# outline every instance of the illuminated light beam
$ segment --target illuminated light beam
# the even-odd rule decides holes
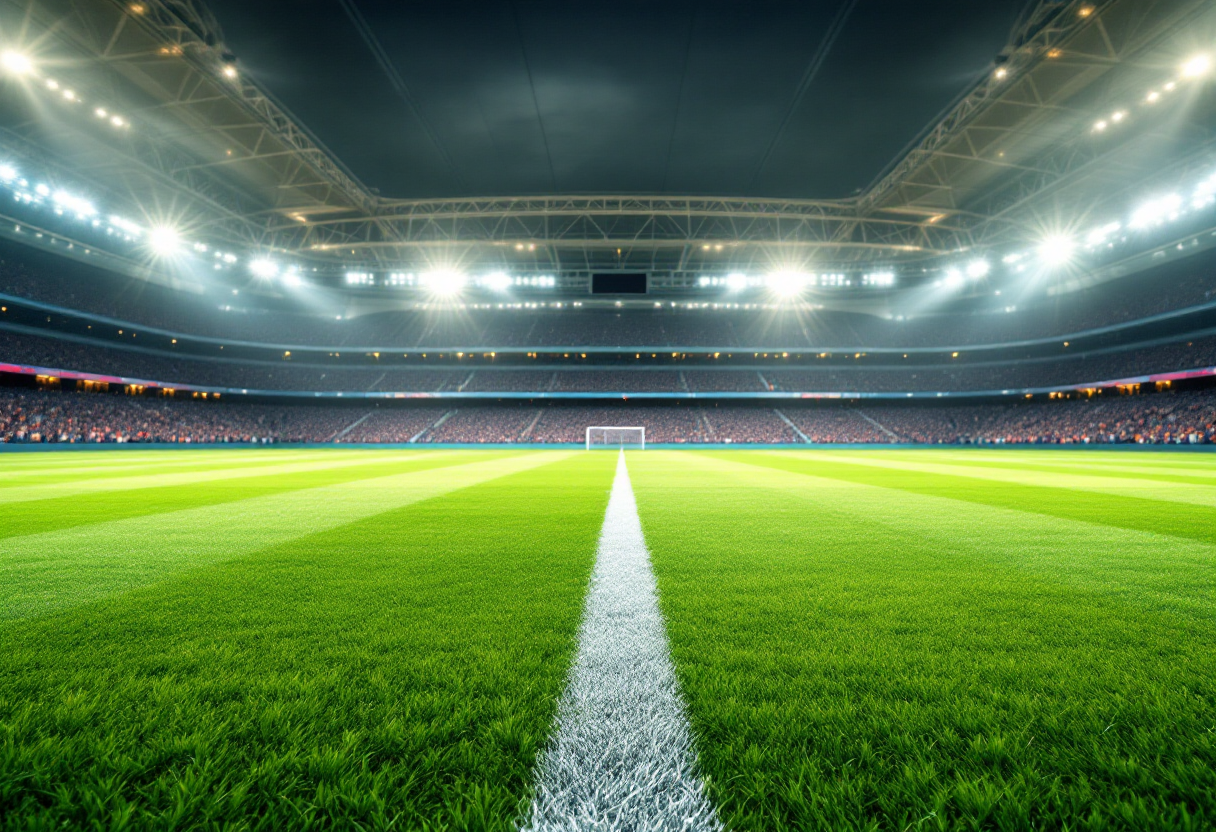
[[[0,54],[0,64],[6,71],[16,75],[26,75],[34,72],[34,66],[32,61],[26,54],[11,50],[7,50]]]
[[[175,229],[168,226],[159,226],[151,229],[148,233],[148,245],[154,254],[161,256],[170,256],[178,252],[182,243],[181,234]]]
[[[1055,268],[1065,266],[1072,262],[1076,249],[1076,244],[1070,236],[1061,234],[1047,236],[1036,248],[1036,252],[1040,260],[1049,267]]]
[[[1210,56],[1206,54],[1199,54],[1193,56],[1186,61],[1180,69],[1181,76],[1185,78],[1192,79],[1203,77],[1210,73],[1212,69],[1212,60]]]

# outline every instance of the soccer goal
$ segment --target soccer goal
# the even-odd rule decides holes
[[[586,446],[587,450],[599,448],[624,448],[644,450],[645,446],[645,427],[593,426],[588,426],[586,430]]]

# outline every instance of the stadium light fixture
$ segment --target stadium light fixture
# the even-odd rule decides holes
[[[292,288],[300,288],[304,283],[294,266],[280,277],[280,281],[285,287]]]
[[[1119,222],[1111,222],[1091,231],[1086,237],[1086,243],[1089,247],[1093,248],[1103,244],[1114,234],[1121,230],[1122,226]]]
[[[1170,194],[1165,196],[1145,202],[1134,211],[1129,222],[1129,226],[1134,229],[1143,229],[1161,225],[1176,218],[1182,210],[1183,204],[1182,198],[1176,194]]]
[[[511,277],[504,272],[496,271],[484,276],[480,282],[484,287],[494,291],[500,292],[507,291],[511,285]]]
[[[735,272],[728,274],[725,279],[725,283],[729,291],[735,292],[745,290],[749,284],[749,278],[744,274]]]
[[[966,273],[967,277],[974,280],[978,280],[987,276],[991,269],[990,263],[984,259],[976,259],[969,263],[966,268]]]
[[[957,268],[951,267],[945,272],[944,283],[945,287],[951,289],[957,289],[962,288],[965,284],[965,279],[963,273]]]
[[[1209,73],[1212,69],[1212,60],[1210,56],[1206,54],[1197,54],[1188,59],[1181,67],[1181,73],[1182,77],[1191,79],[1203,77]]]
[[[18,171],[12,165],[6,164],[0,164],[0,181],[6,182],[10,182],[14,180],[18,177]]]
[[[32,60],[26,55],[17,51],[7,50],[0,54],[0,63],[6,71],[15,75],[26,75],[32,73],[34,68]]]
[[[154,254],[161,256],[170,256],[177,252],[182,242],[180,234],[176,229],[166,226],[159,226],[151,229],[148,234],[148,244]]]
[[[250,272],[256,277],[267,280],[272,279],[279,273],[279,268],[278,264],[267,258],[258,258],[251,261],[249,265]]]
[[[1213,174],[1206,179],[1200,182],[1196,188],[1193,196],[1192,203],[1193,208],[1200,209],[1208,206],[1216,202],[1216,174]],[[3,169],[0,167],[0,178],[3,178]]]
[[[779,270],[766,275],[766,286],[777,295],[783,298],[792,298],[802,293],[810,281],[810,275],[804,272],[793,270]]]
[[[1040,260],[1049,267],[1061,267],[1070,263],[1074,255],[1076,246],[1071,237],[1061,234],[1056,234],[1047,237],[1037,246],[1037,253]]]
[[[454,297],[460,294],[467,284],[467,276],[457,269],[443,268],[427,270],[421,274],[421,281],[431,294],[440,297]]]
[[[97,209],[87,200],[61,190],[56,192],[51,196],[55,204],[62,209],[69,211],[80,217],[90,217],[97,214]]]

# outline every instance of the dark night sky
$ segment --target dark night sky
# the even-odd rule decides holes
[[[408,198],[556,193],[653,193],[827,198],[848,196],[866,185],[963,90],[992,65],[1026,0],[752,0],[748,2],[635,2],[584,0],[556,2],[361,0],[212,0],[212,6],[241,65],[286,105],[363,181],[387,196]],[[354,5],[391,68],[384,70],[344,4]]]

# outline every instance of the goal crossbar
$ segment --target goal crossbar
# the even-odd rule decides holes
[[[628,448],[645,449],[645,428],[641,426],[588,426],[586,430],[586,449],[590,450],[594,448]]]

